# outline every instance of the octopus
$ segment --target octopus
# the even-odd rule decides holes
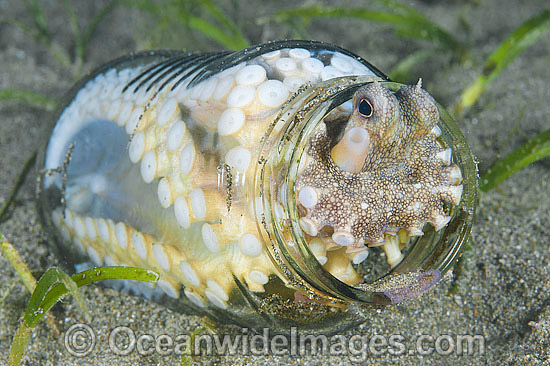
[[[312,139],[306,168],[298,178],[297,185],[299,202],[308,212],[299,220],[303,230],[314,238],[324,226],[332,229],[332,242],[347,247],[346,252],[364,252],[366,243],[370,246],[384,246],[390,265],[395,266],[403,258],[394,240],[400,230],[404,230],[400,236],[423,236],[422,226],[429,221],[437,232],[447,225],[450,219],[445,213],[443,205],[445,201],[455,204],[459,203],[462,195],[461,172],[456,164],[451,164],[451,150],[442,148],[436,139],[442,134],[437,124],[439,120],[439,112],[434,100],[427,92],[421,89],[421,80],[416,86],[404,86],[394,94],[376,81],[359,89],[353,97],[353,111],[345,126],[341,139],[330,149],[331,140],[324,125]]]
[[[401,249],[429,223],[439,231],[450,221],[445,204],[459,204],[461,197],[461,170],[452,161],[452,151],[440,141],[438,106],[420,84],[404,86],[395,93],[384,86],[387,77],[368,62],[346,50],[319,42],[285,41],[265,44],[234,52],[203,53],[175,52],[146,52],[119,59],[97,70],[78,84],[59,113],[44,153],[44,174],[40,177],[39,210],[63,258],[77,266],[136,266],[156,271],[161,275],[156,287],[120,281],[117,285],[148,297],[169,296],[197,308],[229,309],[232,293],[242,286],[261,297],[272,280],[291,288],[299,290],[275,256],[270,238],[263,233],[264,205],[254,186],[264,141],[283,111],[306,90],[339,78],[361,77],[365,81],[350,100],[334,108],[312,132],[294,183],[299,217],[297,224],[305,237],[310,252],[324,270],[351,287],[363,281],[355,269],[368,258],[369,247],[382,246],[391,269],[403,259]],[[280,199],[273,208],[276,214],[289,218],[285,201]]]

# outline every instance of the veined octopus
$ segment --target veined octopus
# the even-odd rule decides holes
[[[156,288],[124,281],[123,286],[150,297],[165,294],[197,309],[229,310],[240,292],[248,303],[294,302],[287,289],[322,298],[328,291],[314,285],[276,246],[277,237],[270,234],[265,201],[256,183],[266,161],[261,148],[288,116],[301,114],[295,107],[308,92],[360,77],[363,83],[351,100],[334,108],[309,136],[293,186],[297,198],[298,218],[290,222],[304,233],[309,252],[318,260],[318,270],[352,287],[364,281],[355,269],[368,258],[368,246],[383,246],[391,269],[403,259],[401,249],[411,237],[423,235],[423,225],[429,223],[438,231],[449,223],[449,206],[458,206],[462,196],[461,170],[452,160],[452,151],[440,138],[438,106],[420,83],[391,91],[385,85],[387,77],[363,59],[341,48],[319,42],[287,41],[264,44],[241,51],[197,54],[185,52],[144,52],[106,65],[81,82],[59,115],[46,149],[39,193],[41,213],[64,256],[75,264],[139,266],[157,271],[161,277]],[[277,216],[290,219],[285,201],[279,200],[268,208]],[[328,297],[342,305],[339,296]],[[347,289],[344,298],[354,298]],[[281,245],[293,246],[292,240]]]

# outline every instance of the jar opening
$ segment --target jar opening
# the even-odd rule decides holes
[[[460,204],[444,204],[445,214],[450,216],[448,223],[441,228],[424,222],[422,231],[407,234],[399,230],[386,234],[386,243],[381,248],[351,248],[348,232],[337,232],[329,225],[318,224],[305,213],[319,201],[318,190],[300,186],[300,176],[311,161],[311,144],[321,129],[326,129],[327,144],[332,150],[343,138],[345,128],[352,111],[354,94],[361,88],[374,82],[372,77],[345,77],[328,81],[313,87],[307,87],[288,103],[273,123],[263,147],[258,168],[257,192],[261,192],[264,215],[261,220],[266,241],[272,258],[288,281],[287,286],[298,289],[316,301],[336,306],[354,302],[369,304],[393,304],[421,294],[439,281],[452,265],[470,234],[476,196],[476,181],[475,164],[462,134],[448,113],[438,103],[439,120],[437,124],[440,134],[436,139],[442,150],[451,152],[450,161],[460,167],[463,188]],[[349,130],[350,144],[369,143],[368,133],[359,128]],[[405,85],[397,83],[376,81],[379,85],[395,94]],[[393,256],[401,256],[391,269],[382,256],[383,252],[390,263]],[[347,202],[334,202],[335,206],[345,206]]]

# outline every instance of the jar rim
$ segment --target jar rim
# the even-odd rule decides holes
[[[452,207],[451,220],[444,229],[437,232],[428,229],[424,236],[418,238],[400,264],[371,283],[361,283],[357,285],[348,285],[334,276],[319,263],[309,248],[298,221],[295,179],[298,167],[312,132],[333,109],[351,99],[355,91],[366,84],[374,82],[373,77],[357,76],[348,76],[329,80],[314,86],[307,86],[288,102],[274,121],[262,148],[259,167],[262,176],[254,187],[263,193],[263,212],[268,214],[261,220],[267,235],[266,239],[272,259],[281,270],[292,286],[301,288],[317,301],[330,303],[337,306],[357,302],[362,304],[385,305],[394,304],[419,295],[437,283],[451,267],[459,256],[463,244],[469,239],[477,201],[477,167],[467,143],[457,124],[444,108],[436,102],[441,116],[438,124],[442,131],[442,143],[452,147],[452,159],[460,167],[463,177],[463,191],[460,203]],[[269,172],[278,174],[277,179],[286,183],[285,195],[289,218],[290,232],[283,233],[284,229],[278,223],[273,214],[274,196],[274,187],[267,178],[265,169],[268,161],[273,165],[273,157],[283,160],[287,158],[289,163],[279,170]],[[380,80],[375,80],[383,86],[395,92],[405,84]],[[287,240],[290,233],[293,240]]]

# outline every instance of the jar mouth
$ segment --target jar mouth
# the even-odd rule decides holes
[[[311,136],[327,115],[350,100],[358,89],[374,81],[373,77],[352,76],[328,80],[316,85],[303,87],[283,108],[272,124],[263,143],[256,175],[255,190],[262,193],[263,215],[260,219],[262,233],[272,259],[287,280],[287,286],[303,291],[315,301],[337,306],[345,306],[351,302],[376,305],[387,305],[394,304],[419,295],[440,281],[459,256],[463,244],[469,239],[477,201],[477,173],[474,159],[462,133],[452,118],[441,105],[437,103],[440,117],[438,124],[442,134],[438,139],[443,148],[452,147],[452,161],[461,168],[463,191],[459,205],[449,205],[447,214],[451,216],[449,223],[437,233],[429,224],[424,225],[424,235],[415,238],[407,245],[408,249],[400,263],[375,279],[351,285],[344,282],[320,263],[310,248],[303,229],[299,223],[299,211],[296,186],[296,178]],[[397,83],[377,80],[380,85],[395,92],[405,85]],[[280,204],[287,207],[281,214]]]

